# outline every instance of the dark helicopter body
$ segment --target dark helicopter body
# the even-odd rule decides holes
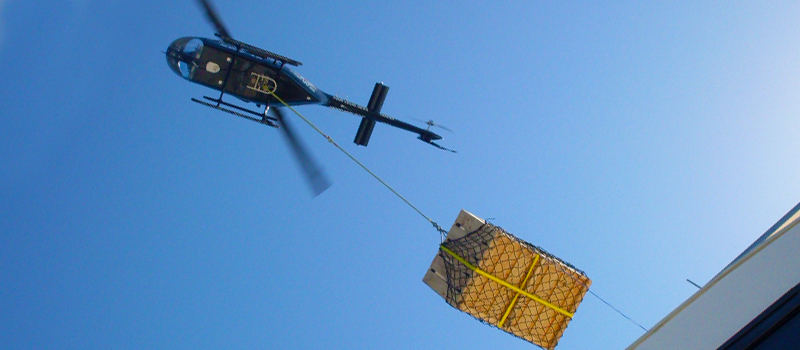
[[[378,113],[388,90],[386,86],[378,83],[370,102],[378,108],[364,107],[321,91],[306,79],[287,67],[287,65],[300,66],[300,62],[224,37],[220,40],[192,37],[185,37],[175,40],[169,47],[166,55],[169,67],[177,74],[188,80],[236,97],[244,101],[268,106],[278,103],[272,93],[278,96],[289,105],[318,104],[359,115],[364,119],[354,142],[363,146],[367,145],[375,122],[382,122],[418,134],[419,139],[441,148],[431,141],[442,139],[438,134]],[[206,99],[235,109],[264,117],[263,113],[253,112],[221,101],[221,95],[219,99],[206,97]],[[264,119],[265,123],[275,126],[269,123],[269,119]],[[195,100],[200,103],[207,104],[207,102]],[[225,111],[219,106],[214,107]]]
[[[239,50],[222,41],[203,38],[187,37],[176,40],[170,45],[168,52],[179,52],[184,61],[176,59],[168,55],[168,63],[175,72],[188,80],[237,97],[245,101],[265,105],[276,102],[270,93],[275,92],[289,105],[316,104],[323,104],[328,101],[327,96],[304,78],[288,68],[284,63],[276,60],[257,56],[244,49]]]
[[[376,123],[383,123],[418,134],[419,139],[438,148],[454,152],[433,142],[443,138],[428,129],[432,126],[439,126],[430,121],[426,122],[428,128],[424,129],[395,119],[379,113],[389,88],[381,83],[376,83],[367,108],[324,92],[286,66],[301,66],[300,62],[233,39],[210,4],[208,0],[198,0],[211,24],[216,28],[219,40],[194,37],[183,37],[172,42],[165,53],[168,65],[178,75],[190,81],[220,91],[219,97],[203,96],[203,100],[192,98],[194,102],[262,124],[281,129],[312,187],[315,194],[319,194],[329,186],[328,181],[291,129],[281,112],[281,108],[273,108],[270,116],[270,106],[278,107],[317,104],[356,114],[362,118],[354,142],[358,145],[367,146]],[[222,100],[226,94],[248,103],[255,103],[263,111],[256,111]]]

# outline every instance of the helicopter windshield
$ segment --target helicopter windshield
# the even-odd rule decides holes
[[[198,61],[201,55],[203,48],[203,43],[201,39],[197,38],[186,37],[175,40],[168,48],[166,54],[166,58],[169,66],[175,73],[186,79],[191,79],[195,70],[198,66]]]

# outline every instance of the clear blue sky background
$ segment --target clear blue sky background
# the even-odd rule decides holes
[[[696,291],[685,279],[704,284],[800,200],[800,20],[800,4],[786,1],[714,4],[694,2],[612,3],[547,1],[493,2],[256,1],[220,0],[214,1],[234,37],[304,62],[297,71],[323,90],[365,105],[377,80],[391,87],[382,112],[400,119],[432,119],[454,130],[441,143],[460,152],[452,155],[420,142],[411,134],[378,124],[367,149],[351,143],[359,122],[355,116],[312,105],[298,109],[442,226],[449,227],[462,207],[582,268],[594,280],[593,291],[649,328]],[[401,349],[530,348],[528,344],[453,309],[420,281],[440,243],[432,226],[296,118],[293,124],[335,184],[314,200],[278,131],[204,108],[188,100],[213,91],[186,82],[169,70],[162,52],[176,37],[214,35],[194,1],[80,1],[0,0],[0,114],[0,349],[143,348]],[[557,349],[622,349],[644,333],[595,298],[587,295]]]

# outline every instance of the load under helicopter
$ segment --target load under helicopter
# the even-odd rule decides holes
[[[362,118],[354,140],[357,145],[367,146],[377,121],[382,123],[417,134],[419,139],[440,149],[455,152],[435,143],[443,137],[429,130],[433,126],[449,130],[430,121],[426,122],[428,127],[424,129],[380,113],[389,88],[381,83],[376,83],[367,106],[363,106],[324,92],[287,66],[300,67],[302,63],[293,59],[250,45],[232,38],[208,0],[198,0],[208,19],[215,28],[217,39],[194,37],[183,37],[172,42],[165,53],[168,65],[176,74],[187,80],[220,91],[219,97],[203,96],[203,100],[191,98],[196,103],[262,124],[282,130],[298,160],[316,195],[325,190],[330,184],[288,125],[279,108],[269,107],[295,106],[316,104],[355,114]],[[248,103],[254,103],[264,110],[254,110],[222,100],[226,94]]]

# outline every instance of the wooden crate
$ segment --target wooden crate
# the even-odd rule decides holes
[[[484,322],[546,349],[554,349],[591,284],[591,280],[581,272],[541,249],[521,240],[466,211],[462,210],[426,274],[423,280],[452,306]]]

